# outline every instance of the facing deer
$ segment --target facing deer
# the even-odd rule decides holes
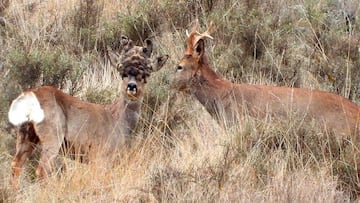
[[[253,117],[262,118],[266,115],[270,115],[277,118],[285,118],[295,114],[309,121],[313,119],[326,128],[333,130],[336,134],[343,135],[359,135],[360,109],[357,105],[338,95],[326,92],[301,88],[279,87],[258,85],[242,84],[236,84],[223,79],[211,69],[205,51],[205,38],[213,38],[209,35],[215,25],[211,23],[208,29],[202,33],[198,32],[199,25],[197,21],[187,39],[187,46],[183,57],[177,67],[172,86],[181,91],[186,92],[196,97],[199,102],[204,106],[209,113],[223,125],[232,125],[240,122],[239,118],[247,114]]]
[[[112,62],[118,59],[117,68],[123,79],[121,90],[122,95],[116,100],[114,104],[106,105],[95,104],[82,101],[63,92],[53,87],[46,86],[28,90],[24,92],[12,102],[9,112],[9,121],[14,125],[19,127],[19,131],[17,137],[16,154],[11,164],[13,172],[13,182],[14,186],[18,185],[18,180],[23,163],[27,159],[34,149],[37,143],[41,143],[42,147],[39,164],[36,170],[36,175],[41,178],[45,177],[52,171],[54,159],[58,154],[61,146],[65,152],[70,153],[73,157],[85,162],[96,160],[98,158],[106,158],[113,157],[118,149],[124,145],[126,139],[134,129],[139,119],[140,113],[140,109],[144,94],[143,93],[146,80],[152,72],[160,69],[165,63],[168,58],[167,55],[151,59],[152,45],[150,40],[146,41],[146,47],[135,46],[131,40],[124,38],[122,40],[123,52],[118,56],[113,53],[109,53]]]

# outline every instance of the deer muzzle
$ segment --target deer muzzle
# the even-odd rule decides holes
[[[132,96],[136,95],[137,91],[137,84],[134,82],[129,82],[127,86],[127,94],[132,95]]]

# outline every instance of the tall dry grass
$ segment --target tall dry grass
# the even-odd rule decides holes
[[[223,129],[217,124],[197,101],[183,94],[176,94],[168,88],[175,65],[182,58],[186,30],[194,19],[198,17],[203,27],[212,20],[217,24],[214,41],[207,41],[206,49],[215,70],[232,81],[272,85],[283,85],[313,88],[336,92],[358,103],[359,99],[359,18],[351,21],[351,30],[344,19],[344,14],[355,15],[348,9],[358,6],[356,1],[227,1],[167,1],[163,0],[143,1],[60,0],[38,1],[0,1],[1,15],[5,20],[5,26],[0,25],[0,79],[0,116],[1,120],[0,143],[0,199],[5,202],[220,202],[347,202],[357,200],[359,193],[359,143],[355,140],[339,140],[336,135],[318,128],[316,122],[302,124],[301,118],[286,120],[277,120],[269,116],[262,120],[245,117],[239,126]],[[14,153],[14,138],[8,130],[6,116],[9,103],[23,88],[51,83],[84,100],[101,103],[111,103],[117,94],[121,79],[104,58],[104,51],[107,45],[117,51],[120,34],[127,35],[138,43],[147,38],[152,38],[155,45],[155,54],[164,53],[169,54],[170,58],[165,68],[151,76],[148,82],[141,120],[130,147],[121,150],[121,160],[111,168],[90,164],[82,164],[64,157],[59,158],[66,168],[57,171],[45,181],[38,181],[33,177],[36,160],[26,164],[21,180],[21,188],[15,192],[10,185],[11,172],[10,162]],[[65,82],[55,82],[56,76],[63,77]],[[61,72],[64,65],[68,71]]]

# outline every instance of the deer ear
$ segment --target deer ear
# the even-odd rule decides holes
[[[111,65],[115,67],[117,66],[120,56],[116,53],[112,51],[111,47],[108,46],[107,49],[107,55]]]
[[[205,44],[203,39],[200,39],[196,44],[194,50],[194,56],[198,58],[199,59],[201,58],[204,53]]]
[[[146,43],[146,47],[143,48],[143,52],[147,57],[151,57],[152,50],[153,48],[153,44],[151,40],[148,39],[144,42]]]
[[[157,71],[161,69],[167,61],[169,57],[168,55],[162,55],[164,56],[160,56],[155,59],[154,64],[153,71]]]
[[[122,34],[120,42],[121,46],[123,46],[127,45],[129,41],[128,37],[127,37],[123,35]]]

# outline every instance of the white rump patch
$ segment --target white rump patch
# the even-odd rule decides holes
[[[44,120],[45,117],[43,109],[42,109],[38,100],[36,96],[33,92],[25,92],[27,93],[23,93],[12,102],[8,115],[9,120],[13,125],[17,126],[22,124],[26,122],[30,122],[39,123]]]

